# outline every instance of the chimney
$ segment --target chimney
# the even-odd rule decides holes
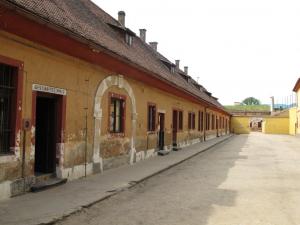
[[[157,48],[158,42],[149,42],[150,46],[156,51],[157,51]]]
[[[273,114],[275,110],[274,101],[274,96],[270,97],[271,99],[271,114]]]
[[[123,11],[119,11],[118,14],[118,21],[124,28],[125,26],[125,12]]]
[[[177,69],[179,69],[180,65],[180,60],[175,60],[176,68]]]
[[[140,39],[144,42],[146,42],[146,29],[140,29]]]
[[[187,76],[188,74],[188,67],[186,65],[184,68],[184,72]]]

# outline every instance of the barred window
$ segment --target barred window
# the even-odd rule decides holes
[[[113,133],[124,133],[125,112],[125,99],[119,98],[111,97],[110,112],[110,132]]]
[[[210,130],[210,114],[208,113],[206,113],[206,130]]]
[[[13,67],[2,64],[0,64],[0,154],[6,154],[10,152],[10,144],[12,132],[12,110],[13,104],[12,106],[14,92],[15,90],[13,77],[15,73],[15,68]]]
[[[156,106],[153,104],[149,104],[148,107],[148,131],[155,131],[156,127],[155,123],[156,121]]]
[[[195,129],[195,113],[193,112],[189,112],[188,117],[188,129],[193,130]]]
[[[183,130],[183,111],[178,111],[178,122],[179,120],[178,125],[178,130]]]
[[[198,131],[203,131],[203,113],[204,112],[200,111],[198,113]]]

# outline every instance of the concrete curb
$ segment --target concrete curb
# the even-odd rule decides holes
[[[72,212],[62,216],[62,217],[51,220],[53,221],[36,224],[39,225],[54,225],[54,224],[67,218],[72,215],[77,213],[96,204],[112,197],[124,191],[128,190],[145,181],[157,175],[174,167],[196,156],[209,150],[218,145],[227,141],[235,135],[231,134],[224,138],[224,139],[209,146],[191,155],[179,161],[149,175],[139,180],[130,182],[128,185],[121,188],[117,189],[113,192],[111,194],[107,194],[107,196],[101,198],[87,204],[81,206],[77,209]]]

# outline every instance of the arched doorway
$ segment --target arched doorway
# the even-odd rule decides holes
[[[253,132],[261,132],[262,130],[262,120],[263,120],[262,118],[258,118],[254,117],[255,118],[251,118],[250,121],[250,130]]]
[[[128,82],[124,79],[122,75],[112,75],[102,80],[98,87],[95,95],[94,104],[94,130],[93,153],[93,172],[95,173],[103,170],[103,162],[100,153],[101,149],[100,148],[101,126],[102,118],[102,111],[101,104],[104,93],[112,86],[116,86],[126,91],[131,101],[131,113],[132,111],[131,120],[131,135],[130,145],[129,162],[131,165],[134,161],[136,151],[135,147],[136,135],[136,123],[137,117],[136,106],[136,102],[134,94],[132,89]]]

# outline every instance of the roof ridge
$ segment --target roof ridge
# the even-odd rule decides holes
[[[191,95],[203,100],[214,105],[218,108],[223,108],[217,100],[210,97],[204,92],[186,79],[179,75],[184,73],[180,68],[175,69],[175,73],[172,73],[170,69],[166,63],[174,64],[170,60],[161,53],[153,48],[139,37],[135,36],[132,46],[128,46],[125,41],[125,36],[108,24],[112,24],[119,27],[120,23],[113,17],[97,5],[92,0],[70,0],[63,2],[60,0],[45,1],[37,0],[5,0],[7,2],[23,9],[25,13],[35,15],[39,19],[48,21],[54,25],[61,28],[75,36],[81,37],[89,42],[105,49],[131,62],[137,67],[142,68],[159,77],[166,82],[177,87],[183,91],[187,92]],[[63,11],[57,9],[59,4],[63,9]],[[126,28],[126,32],[131,29]]]
[[[121,25],[117,19],[116,19],[111,15],[98,6],[96,3],[91,0],[83,0],[81,0],[86,2],[84,3],[89,3],[93,5],[93,6],[97,8],[97,10],[99,10],[107,16],[117,24],[121,26]]]

